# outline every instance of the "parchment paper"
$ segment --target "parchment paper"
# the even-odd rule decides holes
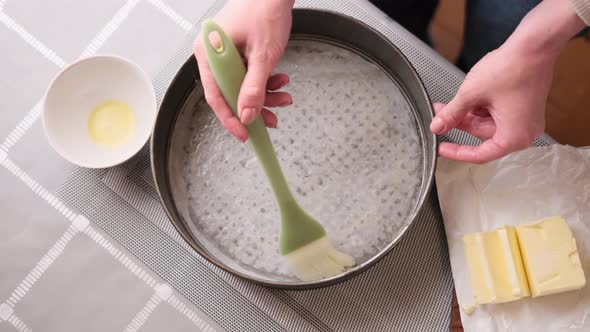
[[[484,165],[473,165],[440,159],[436,175],[438,192],[449,248],[453,276],[460,306],[474,304],[461,240],[465,233],[491,230],[504,225],[517,225],[534,221],[547,217],[560,215],[566,219],[575,237],[586,278],[590,278],[590,150],[559,145],[532,148]],[[461,312],[463,327],[467,331],[590,331],[590,285],[580,290],[537,298],[529,298],[502,304],[480,305],[472,315]]]

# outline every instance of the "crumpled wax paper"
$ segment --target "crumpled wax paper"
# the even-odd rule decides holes
[[[590,279],[590,149],[574,148],[570,146],[553,145],[544,147],[538,147],[515,153],[500,160],[483,165],[475,165],[440,159],[436,175],[437,189],[445,226],[454,281],[460,306],[474,304],[461,239],[466,233],[492,230],[504,225],[517,225],[536,221],[542,218],[559,215],[564,217],[571,228],[577,244],[586,279]],[[480,305],[471,316],[461,312],[463,326],[466,331],[590,331],[590,284],[580,290],[535,298],[527,298],[509,303]]]

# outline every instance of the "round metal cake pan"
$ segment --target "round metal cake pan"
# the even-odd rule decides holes
[[[427,199],[433,185],[437,154],[437,137],[428,130],[428,126],[433,116],[432,106],[423,84],[415,70],[402,52],[384,36],[364,23],[344,15],[328,11],[309,9],[294,9],[291,39],[310,39],[338,45],[351,50],[377,65],[385,72],[400,86],[406,96],[417,123],[422,149],[423,164],[421,185],[415,206],[408,218],[407,224],[391,242],[373,257],[340,275],[334,277],[312,282],[291,282],[287,283],[270,281],[248,275],[223,262],[202,244],[192,232],[179,210],[177,197],[175,197],[170,165],[171,161],[170,156],[173,132],[181,111],[189,99],[203,98],[203,94],[196,60],[191,56],[179,71],[166,92],[157,117],[151,140],[151,159],[153,175],[158,193],[166,212],[174,226],[183,239],[199,254],[213,264],[234,275],[252,282],[271,287],[289,289],[308,289],[331,285],[345,280],[361,273],[389,254],[414,221]]]

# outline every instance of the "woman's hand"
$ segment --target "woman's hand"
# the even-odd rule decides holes
[[[438,155],[454,160],[477,163],[484,163],[504,156],[515,151],[528,148],[535,139],[544,132],[544,110],[552,79],[555,62],[559,53],[570,39],[585,26],[568,1],[558,0],[545,0],[532,10],[522,21],[517,29],[501,47],[482,58],[471,70],[453,100],[448,105],[434,104],[436,115],[431,124],[431,131],[437,134],[444,134],[455,128],[464,130],[485,141],[479,146],[468,146],[451,143],[441,143]]]
[[[553,54],[540,54],[532,55],[507,45],[490,53],[480,60],[471,70],[453,100],[448,105],[440,104],[434,105],[436,115],[430,127],[435,134],[444,134],[454,128],[466,131],[484,141],[480,146],[470,146],[451,143],[440,143],[439,155],[446,158],[467,162],[482,163],[497,159],[515,151],[528,148],[535,139],[543,133],[545,125],[544,114],[546,99],[551,84],[555,58]]]
[[[209,66],[201,34],[197,38],[195,44],[195,54],[198,64],[206,99],[223,126],[232,134],[242,142],[247,140],[247,128],[243,125],[249,125],[260,113],[268,127],[277,127],[277,116],[264,107],[283,107],[292,104],[292,98],[287,92],[275,92],[289,83],[288,75],[283,74],[271,75],[272,71],[277,64],[284,51],[289,37],[292,18],[291,14],[294,0],[230,0],[216,16],[215,20],[232,40],[244,58],[247,65],[247,73],[241,88],[238,100],[238,115],[239,119],[235,117],[225,101],[217,85]]]

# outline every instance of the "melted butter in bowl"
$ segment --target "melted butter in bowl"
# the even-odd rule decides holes
[[[118,165],[128,160],[144,147],[150,136],[157,109],[156,96],[149,76],[137,65],[121,57],[101,55],[82,59],[64,68],[54,79],[50,85],[43,101],[43,126],[49,143],[64,159],[78,166],[90,168],[104,168]]]
[[[110,100],[97,105],[90,114],[88,121],[88,132],[90,137],[95,144],[103,148],[112,149],[120,147],[128,143],[135,132],[136,124],[135,114],[128,104],[115,100]]]

